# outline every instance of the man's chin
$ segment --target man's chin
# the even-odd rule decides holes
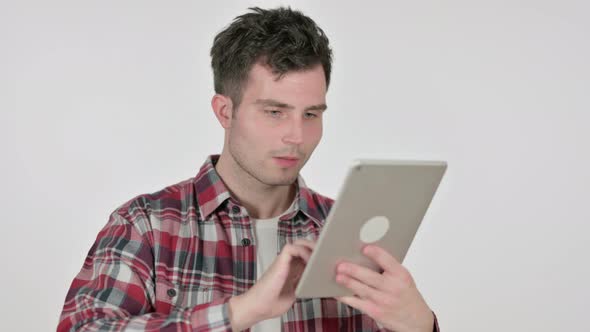
[[[289,186],[293,184],[297,181],[298,177],[298,173],[297,175],[288,177],[280,177],[272,179],[268,179],[266,182],[267,185],[276,186]]]

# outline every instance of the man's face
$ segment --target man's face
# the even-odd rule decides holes
[[[289,72],[278,79],[267,66],[256,64],[250,71],[248,80],[243,91],[242,99],[238,109],[234,111],[227,137],[229,150],[238,167],[263,184],[275,186],[292,184],[318,144],[322,135],[322,116],[326,106],[325,98],[327,88],[323,69],[320,64],[308,70]]]

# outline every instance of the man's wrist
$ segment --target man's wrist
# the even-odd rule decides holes
[[[437,332],[437,330],[436,317],[433,311],[429,310],[429,315],[424,319],[420,325],[422,326],[417,329],[417,331],[426,332]]]
[[[260,320],[255,312],[251,310],[255,307],[248,304],[245,294],[241,294],[233,297],[228,301],[230,319],[232,330],[239,331],[245,330],[255,324]]]
[[[439,332],[440,330],[438,324],[437,318],[435,313],[433,312],[435,311],[432,311],[433,321],[434,319],[433,326],[433,332]]]
[[[431,332],[436,331],[436,322],[434,312],[431,310],[429,310],[429,313],[427,322],[428,322],[424,331]]]

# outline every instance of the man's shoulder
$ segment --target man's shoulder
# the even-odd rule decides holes
[[[131,222],[143,216],[148,217],[154,214],[160,215],[164,213],[177,214],[185,212],[192,207],[196,207],[196,197],[194,187],[194,177],[193,177],[165,187],[152,193],[146,193],[135,196],[116,208],[112,215],[118,215]]]

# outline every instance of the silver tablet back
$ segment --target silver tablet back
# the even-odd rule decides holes
[[[312,298],[351,295],[349,291],[334,281],[336,264],[344,260],[353,262],[378,270],[376,266],[362,254],[361,250],[366,243],[373,243],[381,246],[402,262],[443,176],[447,167],[446,161],[376,160],[358,160],[349,170],[342,188],[321,232],[313,254],[304,271],[296,290],[296,297],[301,298]]]

